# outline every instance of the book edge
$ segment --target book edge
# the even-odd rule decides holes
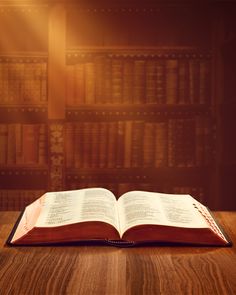
[[[55,242],[31,244],[27,244],[23,242],[19,244],[15,244],[11,242],[14,235],[26,209],[25,207],[24,209],[19,215],[5,243],[5,244],[12,247],[15,246],[52,246],[75,245],[90,245],[88,244],[95,245],[107,245],[121,247],[145,246],[152,245],[165,245],[182,246],[186,245],[187,246],[204,247],[218,246],[220,245],[210,244],[184,243],[186,242],[180,243],[167,242],[149,241],[144,241],[140,242],[120,240],[98,239],[92,239],[76,241],[60,242]],[[232,247],[233,243],[229,236],[222,227],[217,220],[210,209],[206,207],[207,210],[225,238],[227,242],[223,247]]]
[[[231,239],[224,229],[218,221],[211,210],[206,206],[206,208],[210,215],[213,219],[216,224],[224,237],[227,240],[228,244],[227,242],[226,246],[232,246],[233,244],[232,240]]]
[[[26,209],[25,207],[24,210],[20,212],[19,216],[18,216],[16,221],[7,239],[5,244],[9,245],[7,246],[11,246],[16,245],[11,242],[14,235],[23,216]]]

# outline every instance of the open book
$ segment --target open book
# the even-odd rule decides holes
[[[91,241],[104,241],[111,244],[118,245],[130,245],[142,243],[158,242],[160,243],[164,242],[205,245],[214,245],[225,246],[230,244],[229,240],[222,231],[206,207],[189,195],[179,195],[158,193],[141,191],[131,191],[124,194],[117,200],[113,193],[106,189],[102,188],[90,188],[86,189],[56,192],[50,192],[45,194],[33,203],[26,207],[14,228],[9,238],[8,243],[16,245],[51,244],[68,242]]]

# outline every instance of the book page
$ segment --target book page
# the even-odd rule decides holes
[[[88,188],[90,189],[85,189],[69,191],[55,192],[46,193],[43,201],[41,213],[36,223],[36,227],[52,227],[66,225],[80,222],[93,221],[100,221],[108,223],[114,226],[119,230],[118,222],[117,209],[117,202],[115,196],[109,191],[105,189],[99,188]]]
[[[147,224],[194,228],[201,228],[208,227],[208,225],[200,213],[194,206],[194,199],[189,195],[178,195],[136,191],[129,192],[120,197],[118,201],[120,220],[121,235],[129,228],[134,226]]]

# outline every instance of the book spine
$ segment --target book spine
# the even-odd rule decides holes
[[[199,86],[199,103],[202,104],[210,103],[211,99],[210,98],[210,62],[204,59],[200,61]]]
[[[116,167],[119,168],[123,167],[124,165],[124,144],[125,126],[125,122],[123,121],[118,121],[117,130],[117,141],[116,158]]]
[[[133,132],[132,128],[133,126],[132,121],[126,121],[125,123],[125,127],[124,144],[124,167],[127,168],[131,168],[132,150],[132,132]]]
[[[82,151],[83,158],[82,156],[83,164],[83,168],[90,168],[91,166],[91,158],[92,148],[91,141],[92,143],[91,132],[91,122],[85,122],[81,125],[83,125],[83,147],[82,145],[83,153]]]
[[[3,99],[2,102],[4,103],[8,103],[8,97],[9,81],[8,73],[9,71],[9,64],[5,62],[2,65],[2,70],[3,84],[3,88],[2,95]]]
[[[86,62],[85,65],[85,103],[88,104],[94,104],[96,100],[95,95],[96,97],[95,90],[96,85],[95,70],[95,63],[93,62]]]
[[[113,59],[112,62],[112,102],[115,103],[121,103],[123,102],[123,98],[122,94],[123,90],[123,63],[121,59]]]
[[[139,104],[144,103],[146,102],[146,98],[145,95],[146,95],[145,91],[146,87],[145,83],[146,69],[146,61],[144,60],[135,60],[134,63],[134,85],[133,92],[134,90],[133,99],[133,103],[135,104]]]
[[[86,103],[87,95],[89,98],[89,95],[94,96],[93,91],[94,91],[92,87],[94,87],[93,82],[94,84],[93,78],[94,80],[93,73],[93,67],[89,64],[84,65],[83,63],[79,63],[75,65],[75,95],[75,106],[80,105]],[[92,102],[95,99],[91,99]],[[88,98],[88,102],[90,101]],[[91,79],[91,80],[88,79],[92,78]]]
[[[110,122],[108,126],[108,145],[107,150],[108,148],[107,156],[108,160],[107,161],[107,166],[108,168],[112,168],[116,167],[116,163],[117,145],[117,128],[118,123],[116,122]]]
[[[100,158],[99,160],[100,152],[100,142],[105,140],[105,138],[106,137],[102,137],[101,130],[101,123],[97,122],[92,122],[91,125],[91,134],[90,132],[91,140],[91,167],[94,168],[98,168],[100,163]],[[104,134],[102,135],[104,136]]]
[[[47,162],[48,156],[47,152],[48,150],[48,140],[46,124],[39,124],[39,128],[38,149],[38,164],[45,165]]]
[[[69,122],[67,124],[66,122],[65,135],[65,162],[66,168],[69,168],[76,167],[77,163],[75,160],[75,156],[76,152],[75,149],[76,145],[76,141],[75,136],[76,132],[75,131],[76,127],[73,123]]]
[[[9,124],[8,127],[8,134],[7,151],[7,164],[15,164],[16,162],[16,139],[15,124]]]
[[[9,63],[8,74],[9,89],[8,90],[8,98],[7,96],[8,103],[13,103],[15,99],[16,82],[15,75],[15,68],[13,63]]]
[[[30,63],[25,63],[24,66],[24,90],[23,94],[24,100],[27,104],[28,103],[31,101],[30,84],[30,79],[32,74],[31,72]]]
[[[213,145],[213,138],[211,138],[210,134],[212,133],[213,135],[213,130],[210,129],[212,125],[209,118],[204,117],[203,119],[204,137],[204,165],[207,166],[213,161],[214,157],[213,150],[214,152]]]
[[[166,103],[169,104],[176,104],[178,100],[178,60],[176,59],[167,59],[166,62]]]
[[[99,168],[103,168],[107,167],[108,163],[107,164],[108,146],[108,123],[106,122],[100,122],[98,126],[99,126],[99,134],[98,143],[96,147],[95,147],[99,157],[98,164],[99,162]]]
[[[15,93],[15,99],[16,103],[20,103],[19,104],[23,103],[23,99],[21,95],[21,91],[22,79],[23,75],[22,74],[22,63],[18,62],[15,65],[15,76],[17,77],[15,77],[17,85],[16,88],[17,86],[17,93]],[[41,74],[40,72],[39,75]]]
[[[170,167],[174,167],[175,165],[175,144],[176,140],[175,135],[175,123],[174,119],[169,119],[168,122],[168,166]]]
[[[166,73],[165,60],[159,59],[156,62],[156,103],[158,104],[162,104],[166,103]]]
[[[25,80],[24,73],[24,69],[25,69],[23,61],[22,60],[19,64],[19,70],[20,84],[19,101],[23,103],[25,103],[24,92],[24,87],[25,89],[24,84],[25,84],[24,81]]]
[[[112,96],[112,64],[111,59],[107,58],[105,58],[104,65],[104,96],[102,100],[103,103],[107,103],[111,102]]]
[[[36,104],[40,102],[40,65],[36,59],[35,58],[31,64],[32,68],[31,86],[31,93],[32,103],[34,103]]]
[[[104,75],[104,57],[102,56],[97,56],[95,59],[95,96],[96,103],[100,103],[104,102],[104,88],[105,84]]]
[[[13,102],[10,100],[12,100],[11,93],[11,85],[12,81],[10,80],[12,80],[12,76],[11,73],[12,75],[11,71],[12,73],[11,69],[12,71],[11,67],[11,63],[8,63],[8,87],[9,85],[8,89],[7,96],[6,98],[8,103],[9,103]]]
[[[66,104],[69,106],[74,106],[75,104],[76,99],[75,98],[75,89],[76,85],[75,84],[75,66],[73,65],[67,65],[66,70]]]
[[[154,124],[154,134],[155,146],[154,157],[155,155],[154,166],[157,168],[162,167],[166,167],[168,164],[168,123],[166,122],[157,122],[155,123]]]
[[[143,167],[151,167],[153,166],[154,158],[154,142],[155,144],[154,137],[154,123],[152,123],[148,122],[144,124],[144,128],[143,147]]]
[[[7,152],[8,136],[8,128],[7,124],[0,124],[0,164],[6,164],[7,162]]]
[[[176,119],[174,123],[174,131],[175,137],[174,135],[174,140],[173,144],[174,144],[173,148],[174,156],[174,166],[179,167],[185,167],[185,154],[183,153],[185,142],[184,130],[183,123],[184,125],[184,120],[182,119]]]
[[[9,70],[9,63],[5,63],[7,62],[3,63],[3,101],[4,103],[8,103],[8,96],[9,80],[8,74]]]
[[[202,117],[198,116],[197,118],[196,116],[196,128],[195,133],[196,139],[195,137],[196,142],[196,146],[195,163],[198,168],[204,164],[204,123]]]
[[[69,136],[73,137],[71,139],[72,144],[73,142],[74,147],[71,148],[75,151],[73,153],[74,155],[72,159],[71,158],[72,162],[74,160],[74,164],[72,163],[70,164],[74,167],[77,168],[86,167],[88,160],[88,158],[86,158],[85,151],[86,145],[85,137],[86,135],[88,141],[88,135],[89,130],[87,129],[88,127],[85,123],[79,122],[72,125],[73,130],[71,130],[72,134]],[[85,129],[86,127],[86,131]]]
[[[190,103],[195,104],[199,102],[199,72],[200,74],[199,61],[196,59],[190,59],[189,62],[189,99]]]
[[[41,65],[41,98],[40,98],[42,102],[46,102],[47,100],[47,75],[48,77],[47,72],[47,64],[46,62],[42,62]]]
[[[28,124],[23,124],[22,128],[23,134],[23,153],[24,163],[27,164],[34,164],[38,163],[38,154],[39,130],[38,125]]]
[[[0,102],[0,106],[3,102],[4,96],[4,91],[3,87],[4,83],[3,80],[4,82],[3,68],[3,64],[1,61],[0,66],[0,97],[2,98]]]
[[[156,64],[155,60],[148,60],[146,64],[146,103],[156,103],[157,101],[157,79]]]
[[[23,136],[22,125],[20,124],[15,124],[15,136],[16,154],[16,164],[24,164],[23,146]]]
[[[196,158],[195,159],[196,151],[196,122],[195,118],[190,118],[186,119],[183,119],[181,123],[182,125],[183,133],[183,137],[179,140],[181,140],[181,152],[183,159],[183,165],[186,167],[194,167]]]
[[[126,59],[124,61],[124,69],[123,76],[124,74],[123,85],[123,102],[126,103],[131,103],[133,100],[134,79],[134,65],[132,60]]]
[[[131,163],[132,167],[137,168],[138,168],[142,167],[143,161],[143,144],[144,126],[144,122],[142,121],[133,121],[133,125],[132,140],[132,154]]]
[[[187,59],[181,59],[179,60],[178,73],[178,104],[188,104],[189,102],[189,63]]]
[[[32,102],[34,102],[33,84],[34,80],[33,82],[33,77],[34,71],[33,64],[34,63],[30,62],[26,65],[28,65],[27,74],[28,79],[27,80],[27,101],[31,103]]]
[[[34,89],[35,99],[36,103],[42,102],[41,101],[41,75],[42,77],[41,68],[41,63],[37,62],[35,62],[34,79],[35,83],[34,81]]]

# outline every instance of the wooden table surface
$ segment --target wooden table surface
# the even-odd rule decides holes
[[[9,247],[4,244],[20,212],[0,212],[0,294],[44,294],[133,294],[205,294],[236,294],[236,212],[214,212],[218,220],[232,240],[234,246],[225,248],[215,247],[180,247],[160,246],[129,248],[118,248],[107,246],[64,246],[54,247],[50,246],[42,247]]]

